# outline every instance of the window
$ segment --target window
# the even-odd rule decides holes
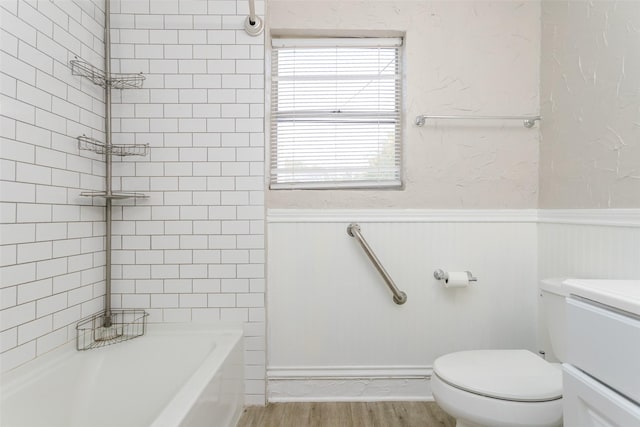
[[[271,189],[294,188],[328,188],[401,187],[401,91],[400,51],[402,39],[357,38],[347,39],[325,38],[293,39],[273,38],[271,102],[271,136],[270,185]]]

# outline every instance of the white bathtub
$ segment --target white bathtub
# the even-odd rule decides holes
[[[217,427],[235,426],[241,414],[243,405],[243,359],[241,330],[198,325],[162,325],[151,324],[143,337],[101,348],[78,353],[73,342],[2,375],[0,405],[0,426],[5,427]]]

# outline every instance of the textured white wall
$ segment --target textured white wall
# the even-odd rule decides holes
[[[542,1],[542,53],[541,98],[542,114],[540,164],[540,208],[640,208],[640,1],[595,1]]]
[[[113,125],[115,143],[150,143],[150,156],[125,158],[114,163],[114,188],[148,193],[149,199],[121,203],[114,208],[113,307],[141,307],[150,312],[150,322],[203,322],[220,321],[243,322],[245,334],[246,403],[263,405],[265,388],[264,373],[264,185],[264,58],[263,37],[250,37],[242,28],[249,9],[247,0],[229,1],[127,0],[115,3],[112,15],[113,70],[123,72],[145,72],[144,89],[114,92]],[[258,13],[262,14],[264,2],[257,2]]]
[[[288,1],[274,0],[269,2],[267,25],[277,34],[313,34],[372,35],[393,31],[405,34],[404,160],[405,189],[401,191],[293,191],[287,190],[267,191],[268,207],[343,208],[375,207],[416,208],[529,208],[537,205],[538,127],[526,129],[517,121],[444,121],[429,123],[421,129],[413,124],[417,114],[494,115],[537,114],[539,108],[540,4],[536,2],[496,1]]]
[[[77,55],[102,69],[104,21],[103,1],[52,2],[0,1],[0,87],[1,91],[0,190],[0,259],[0,367],[5,371],[75,338],[75,323],[82,317],[93,314],[104,306],[104,210],[99,201],[80,197],[80,191],[104,189],[104,163],[100,155],[78,150],[76,137],[85,134],[102,140],[104,127],[103,89],[71,74],[68,62]]]

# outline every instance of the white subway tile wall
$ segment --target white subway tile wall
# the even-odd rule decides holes
[[[149,143],[152,149],[147,157],[115,159],[113,189],[149,193],[149,199],[120,203],[113,209],[113,306],[147,308],[151,322],[178,322],[244,321],[247,404],[263,404],[265,387],[264,232],[264,60],[263,37],[248,37],[242,27],[249,8],[247,1],[133,1],[112,1],[112,68],[114,72],[144,72],[146,77],[143,90],[113,90],[113,117],[114,143]],[[1,206],[0,361],[4,372],[74,338],[77,320],[102,309],[104,302],[104,210],[102,201],[81,198],[80,191],[104,189],[105,164],[102,156],[78,150],[75,137],[83,134],[103,140],[105,110],[102,89],[70,73],[69,61],[77,55],[102,68],[104,16],[103,1],[0,2],[1,92]],[[264,14],[264,2],[257,2],[257,13]]]
[[[145,157],[129,157],[114,160],[114,188],[148,193],[149,199],[118,203],[113,212],[113,302],[114,307],[141,307],[150,312],[150,322],[177,322],[242,321],[245,325],[246,400],[248,404],[263,404],[265,400],[264,217],[264,37],[249,37],[242,28],[248,12],[248,1],[180,1],[174,0],[142,1],[127,0],[112,3],[112,68],[114,72],[146,73],[143,89],[113,92],[114,143],[150,143],[150,154]],[[255,3],[259,14],[263,13],[264,1]]]
[[[105,166],[101,156],[78,150],[75,137],[83,134],[100,139],[104,137],[104,117],[103,90],[72,74],[68,64],[77,55],[98,67],[103,68],[104,5],[102,1],[15,1],[1,0],[0,7],[1,114],[0,169],[0,244],[0,364],[2,371],[9,370],[75,338],[75,324],[80,318],[94,313],[104,306],[104,209],[101,201],[80,197],[80,191],[104,189]]]

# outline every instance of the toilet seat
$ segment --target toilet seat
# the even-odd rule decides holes
[[[562,374],[561,369],[547,362],[531,352],[526,350],[474,350],[453,353],[440,357],[434,362],[434,373],[444,382],[452,386],[470,393],[495,399],[519,402],[543,402],[556,400],[562,398]]]
[[[478,427],[482,426],[499,427],[558,427],[562,425],[562,399],[546,401],[522,402],[492,398],[468,392],[448,384],[441,380],[437,375],[433,375],[431,381],[432,392],[436,402],[443,410],[455,418],[457,427]]]

